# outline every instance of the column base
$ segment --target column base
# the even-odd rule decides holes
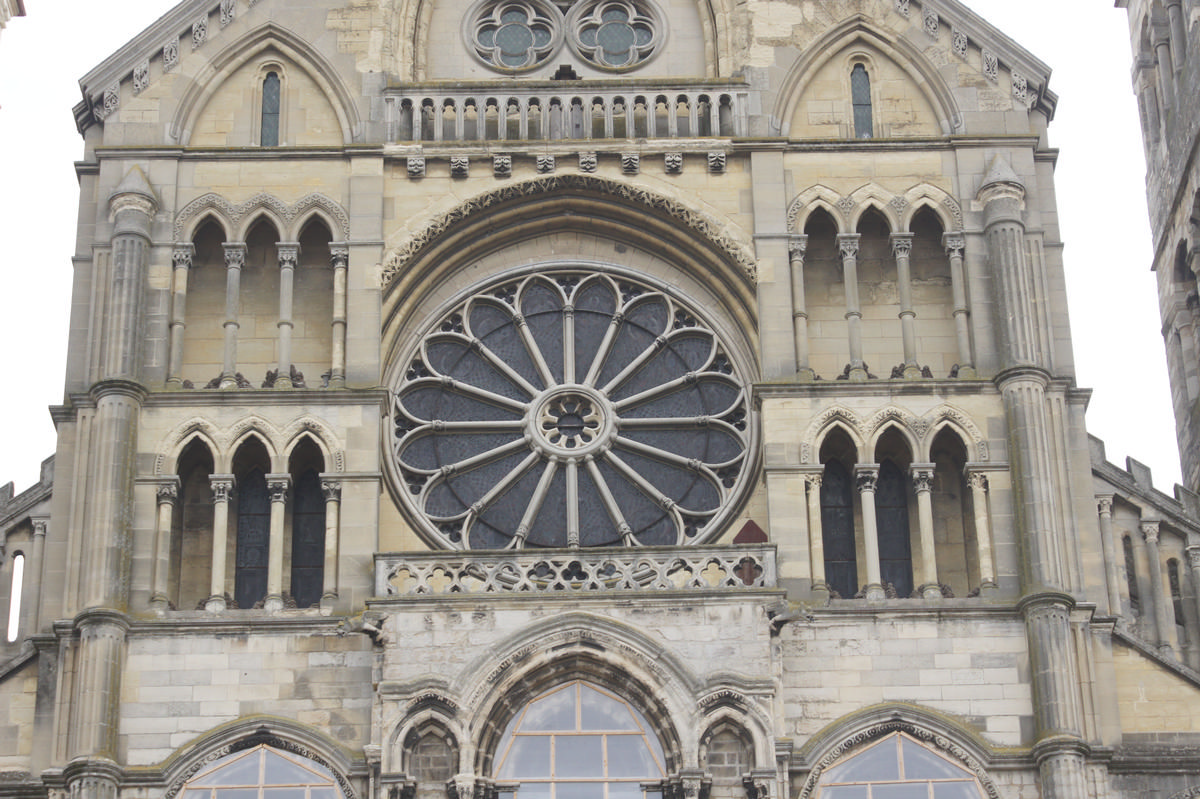
[[[971,365],[960,365],[957,370],[955,377],[959,379],[976,379],[978,376],[977,370]]]
[[[831,595],[831,591],[828,585],[824,582],[814,582],[810,588],[810,593],[812,594],[813,598],[819,601],[826,601],[830,599]]]
[[[815,371],[808,367],[803,367],[797,370],[796,378],[797,382],[814,382],[817,378]]]
[[[319,607],[321,616],[331,616],[338,597],[336,593],[326,593],[321,597]]]
[[[918,590],[923,599],[939,599],[944,598],[940,585],[933,583],[921,585]]]
[[[920,366],[915,364],[906,364],[903,368],[902,378],[906,380],[910,380],[923,379],[922,371]]]
[[[878,602],[886,599],[886,592],[882,584],[869,584],[865,589],[865,600],[872,602]]]
[[[224,612],[227,608],[226,602],[224,596],[213,595],[206,600],[204,608],[207,612],[214,613],[219,613]]]
[[[979,588],[979,597],[989,597],[997,595],[999,592],[999,585],[993,581],[983,581]]]
[[[1172,645],[1168,643],[1160,643],[1157,647],[1157,651],[1159,655],[1165,658],[1173,660],[1176,659],[1176,654]]]
[[[853,367],[849,370],[847,379],[851,382],[865,382],[870,378],[868,371],[863,367]]]
[[[157,617],[163,617],[170,608],[170,604],[166,596],[160,594],[156,594],[150,598],[149,604],[152,611]]]
[[[280,376],[276,380],[273,386],[276,389],[290,389],[294,388],[291,378]]]
[[[275,594],[277,595],[268,595],[263,602],[263,609],[269,612],[280,612],[284,607],[284,601],[281,595]]]
[[[227,375],[223,375],[221,376],[218,388],[221,389],[235,389],[239,387],[236,377]]]

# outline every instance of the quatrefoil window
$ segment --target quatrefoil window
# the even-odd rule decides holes
[[[477,6],[468,18],[468,38],[477,55],[490,66],[506,71],[522,71],[544,64],[559,48],[562,42],[562,13],[554,6],[541,0],[510,0],[502,2],[488,1]]]
[[[670,545],[700,543],[715,537],[748,489],[752,432],[745,379],[728,346],[704,315],[667,290],[631,276],[564,268],[506,280],[479,290],[430,321],[423,339],[395,373],[391,447],[395,491],[433,542],[449,548],[488,549],[535,547]]]
[[[665,28],[663,18],[650,3],[625,0],[589,0],[576,6],[572,11],[568,26],[571,45],[584,60],[604,69],[622,71],[640,66],[648,61],[657,51],[664,38]]]

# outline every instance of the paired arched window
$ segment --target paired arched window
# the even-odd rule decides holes
[[[533,699],[511,720],[496,750],[494,778],[501,782],[520,782],[519,797],[533,799],[642,799],[642,783],[662,780],[666,775],[663,749],[642,713],[625,700],[594,685],[575,680],[552,689]]]

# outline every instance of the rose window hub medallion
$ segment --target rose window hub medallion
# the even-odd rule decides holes
[[[706,542],[717,536],[748,490],[753,431],[745,374],[716,328],[682,298],[647,279],[604,272],[590,269],[548,268],[479,288],[430,320],[416,345],[394,370],[389,472],[392,490],[433,546],[459,549],[675,545]]]

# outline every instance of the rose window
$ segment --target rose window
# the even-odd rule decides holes
[[[435,321],[394,386],[392,460],[399,495],[435,542],[451,548],[488,549],[527,547],[673,545],[705,541],[715,534],[746,488],[750,431],[745,380],[715,329],[671,293],[642,281],[606,274],[562,270],[509,280],[464,300]]]
[[[639,66],[651,58],[663,39],[664,25],[660,16],[648,3],[634,3],[623,0],[595,0],[577,6],[573,12],[570,27],[572,45],[581,57],[597,66],[608,69],[623,70]]]
[[[491,66],[508,71],[528,69],[543,63],[557,50],[561,43],[560,12],[551,5],[523,0],[519,2],[488,2],[481,5],[469,19],[471,23],[467,34],[478,56]]]

